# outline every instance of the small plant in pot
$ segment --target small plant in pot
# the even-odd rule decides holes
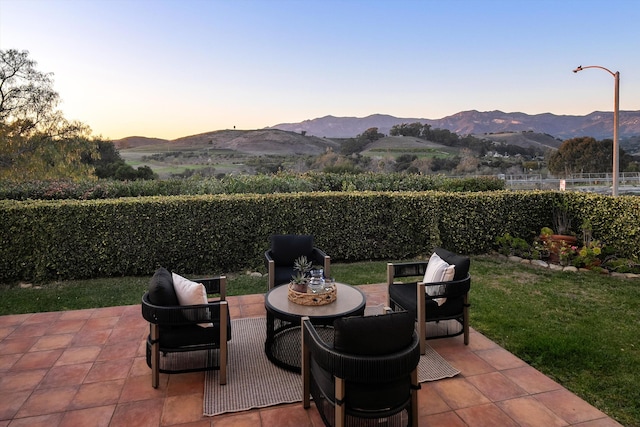
[[[544,240],[550,238],[548,237],[554,234],[552,229],[548,227],[542,227],[540,233],[540,238]]]
[[[294,269],[295,273],[292,277],[291,282],[291,288],[295,291],[305,293],[307,292],[308,280],[309,282],[308,274],[313,267],[313,263],[307,260],[306,256],[299,256],[294,262]]]
[[[549,251],[549,262],[556,264],[562,263],[562,261],[567,261],[569,250],[566,248],[570,248],[576,245],[578,239],[571,233],[571,219],[566,202],[564,202],[559,204],[554,208],[553,219],[555,230],[555,234],[548,236],[547,240]]]
[[[548,227],[543,227],[540,231],[539,235],[534,239],[532,246],[532,251],[533,259],[548,260],[550,253],[551,237],[553,234],[553,230]]]

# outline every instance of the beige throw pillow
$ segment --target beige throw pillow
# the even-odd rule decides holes
[[[455,273],[455,265],[450,265],[435,253],[433,253],[428,263],[423,280],[426,285],[425,290],[427,295],[432,296],[441,294],[444,290],[444,285],[429,285],[429,283],[447,282],[453,280]],[[440,306],[446,302],[446,298],[434,298],[434,301]]]
[[[206,289],[203,284],[197,283],[189,280],[175,273],[172,273],[174,288],[179,302],[181,306],[208,304]],[[199,326],[204,327],[213,327],[213,323],[200,323]],[[195,320],[195,316],[191,316],[191,318],[187,315],[188,320]]]

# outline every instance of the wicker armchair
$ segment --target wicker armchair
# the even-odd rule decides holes
[[[435,253],[443,260],[449,264],[455,266],[455,273],[452,280],[439,282],[425,283],[423,278],[428,266],[428,262],[387,263],[387,280],[389,299],[388,304],[393,309],[405,310],[411,313],[416,320],[421,352],[423,355],[426,350],[426,339],[449,337],[464,334],[464,343],[469,344],[469,303],[468,294],[470,289],[471,279],[469,272],[470,261],[468,257],[459,255],[441,248],[435,248]],[[404,282],[396,279],[416,278],[420,281],[410,281]]]
[[[195,280],[205,286],[206,294],[219,294],[219,299],[196,305],[178,305],[172,285],[170,272],[161,268],[154,275],[150,289],[142,297],[142,316],[151,324],[146,346],[146,362],[152,370],[152,386],[157,389],[159,382],[159,373],[179,373],[209,370],[220,370],[219,378],[220,384],[226,384],[227,345],[231,337],[231,328],[228,304],[226,300],[226,276]],[[190,353],[187,358],[183,353]],[[159,281],[161,286],[155,286]]]
[[[325,278],[330,276],[330,257],[322,250],[314,246],[313,236],[309,235],[273,235],[271,238],[271,248],[265,252],[265,259],[268,271],[268,289],[272,289],[273,287],[290,282],[291,278],[294,274],[293,263],[298,257],[304,256],[315,265],[323,266]]]
[[[347,425],[370,426],[418,426],[418,393],[417,367],[420,358],[418,337],[415,332],[413,316],[405,312],[396,312],[387,315],[346,317],[336,320],[333,328],[315,328],[308,318],[302,318],[303,341],[302,345],[303,407],[309,408],[311,395],[325,425],[339,427]]]

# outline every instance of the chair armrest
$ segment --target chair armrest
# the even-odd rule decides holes
[[[417,261],[415,262],[391,263],[387,263],[387,284],[390,285],[394,283],[394,278],[399,277],[403,277],[424,276],[427,267],[428,261]]]
[[[414,331],[411,344],[401,351],[387,355],[377,356],[354,355],[337,352],[332,346],[327,343],[319,336],[310,320],[303,320],[303,342],[310,354],[319,367],[337,377],[352,381],[366,381],[375,378],[382,381],[397,379],[409,374],[418,364],[420,356],[419,340],[417,335]]]
[[[227,280],[226,276],[222,275],[209,278],[203,278],[191,280],[195,282],[203,284],[205,287],[207,294],[219,294],[221,300],[226,300],[226,294]]]
[[[269,250],[265,251],[265,261],[267,265],[269,261],[273,262],[274,261],[273,258],[272,253],[270,248]]]
[[[220,323],[221,306],[228,303],[225,301],[215,301],[205,304],[182,306],[161,306],[150,304],[147,291],[142,298],[142,316],[150,323],[166,326],[172,326],[189,325],[203,323]]]
[[[275,285],[275,261],[273,260],[271,250],[267,250],[265,253],[265,263],[267,268],[268,274],[268,289],[272,289]]]
[[[321,265],[323,268],[325,277],[330,277],[330,257],[325,252],[318,248],[314,247],[311,254],[311,261],[316,265]]]
[[[433,299],[436,298],[455,298],[467,294],[470,289],[470,283],[471,279],[469,273],[466,278],[457,281],[437,282],[423,283],[427,289],[427,298]],[[419,285],[424,282],[419,281]]]
[[[316,247],[313,247],[311,257],[319,262],[321,262],[327,255],[324,251]]]

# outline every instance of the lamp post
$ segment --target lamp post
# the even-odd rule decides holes
[[[604,67],[600,66],[579,66],[572,71],[576,73],[588,68],[598,68],[604,70],[614,77],[615,82],[614,89],[614,102],[613,131],[613,155],[612,178],[612,196],[618,196],[619,162],[618,134],[619,126],[619,87],[620,73],[615,71],[615,73]]]

